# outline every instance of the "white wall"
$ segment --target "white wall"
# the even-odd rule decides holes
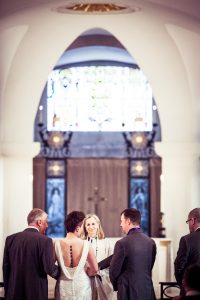
[[[180,236],[188,233],[188,225],[184,222],[187,220],[188,212],[195,207],[200,207],[199,198],[199,184],[200,172],[198,155],[199,157],[199,145],[190,143],[163,143],[156,146],[156,148],[158,153],[163,157],[162,170],[163,177],[161,183],[161,211],[165,212],[164,219],[164,224],[166,228],[167,237],[173,239],[174,249],[174,256],[176,253]]]
[[[0,158],[0,265],[2,265],[3,254],[4,236],[4,201],[3,197],[4,193],[3,186],[3,159]],[[2,268],[0,268],[0,281],[2,281]]]
[[[2,188],[0,192],[0,204],[5,226],[0,228],[4,237],[8,234],[23,229],[26,224],[26,216],[32,205],[32,185],[30,179],[32,172],[32,159],[38,152],[38,145],[33,144],[33,125],[38,104],[49,73],[64,50],[84,31],[95,27],[99,27],[109,31],[123,44],[140,65],[151,84],[160,115],[162,128],[162,142],[156,146],[158,154],[163,157],[163,174],[161,207],[165,215],[165,225],[167,229],[167,236],[173,239],[175,252],[180,236],[188,231],[184,222],[187,216],[187,211],[196,206],[200,206],[199,137],[198,121],[200,117],[199,85],[200,71],[199,59],[200,47],[200,23],[185,16],[153,8],[149,5],[137,13],[105,15],[58,14],[46,6],[31,11],[25,10],[21,13],[2,19],[0,23],[1,61],[2,78],[1,83],[0,122],[1,154],[0,183]],[[1,240],[0,255],[3,247]]]

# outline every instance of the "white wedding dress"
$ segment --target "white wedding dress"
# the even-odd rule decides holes
[[[56,283],[55,292],[55,300],[92,300],[91,282],[89,277],[85,271],[85,267],[89,249],[89,243],[85,240],[82,253],[78,266],[71,268],[65,266],[63,258],[59,240],[55,241],[55,249],[58,262],[61,269],[61,273],[59,278]]]

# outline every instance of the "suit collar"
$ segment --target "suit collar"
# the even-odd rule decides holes
[[[32,226],[28,227],[24,230],[26,231],[37,232],[39,233],[39,230],[35,227],[30,227]]]
[[[141,228],[138,226],[139,227],[134,227],[129,230],[127,234],[128,235],[132,234],[136,232],[141,232]]]

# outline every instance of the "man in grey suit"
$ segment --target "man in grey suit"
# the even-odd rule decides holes
[[[110,279],[113,285],[114,290],[118,292],[118,300],[155,300],[155,295],[151,276],[151,272],[155,261],[156,253],[156,246],[154,241],[150,238],[142,233],[140,226],[141,219],[141,215],[139,210],[132,208],[127,208],[121,214],[121,226],[123,231],[127,236],[117,241],[114,249],[114,253],[111,260],[109,272],[110,274]]]
[[[59,274],[59,268],[54,264],[53,244],[52,240],[44,235],[48,225],[47,215],[42,209],[34,208],[29,214],[27,218],[28,224],[28,228],[23,231],[7,237],[5,243],[3,263],[3,275],[5,291],[5,296],[6,300],[48,300],[48,288],[47,273],[54,278],[57,278]]]
[[[180,240],[176,258],[174,263],[175,267],[175,277],[178,283],[181,287],[181,292],[182,296],[184,294],[184,290],[182,286],[182,281],[184,272],[189,265],[194,264],[200,264],[200,208],[195,208],[189,212],[187,221],[185,222],[189,225],[189,229],[190,233],[184,236],[182,236]]]

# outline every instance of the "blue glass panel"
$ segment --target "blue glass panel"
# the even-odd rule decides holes
[[[141,213],[141,225],[142,229],[145,234],[149,235],[149,180],[147,179],[131,178],[130,183],[130,207],[133,208],[137,208]]]
[[[48,214],[48,221],[49,225],[46,233],[49,237],[53,238],[58,237],[64,237],[65,235],[64,218],[65,220],[65,182],[64,178],[48,178],[46,182],[46,210]]]

